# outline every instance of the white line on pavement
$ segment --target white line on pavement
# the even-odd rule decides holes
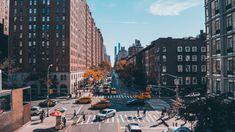
[[[124,115],[127,120],[127,122],[130,122],[130,119],[129,121],[127,115]]]
[[[119,123],[119,119],[118,116],[116,117],[117,123]]]
[[[81,117],[82,116],[80,116],[77,121],[76,123],[78,123],[80,121]]]
[[[153,120],[152,116],[149,116],[151,121],[154,122],[154,118]]]
[[[123,123],[124,123],[124,119],[123,119],[122,115],[119,115]]]
[[[148,115],[144,118],[149,122],[151,122],[148,117]]]
[[[113,117],[112,118],[112,122],[114,122],[114,120],[115,116]]]
[[[91,117],[91,115],[89,115],[87,120],[86,123],[87,124],[88,124]]]
[[[93,124],[96,116],[94,114],[91,122],[91,124]]]

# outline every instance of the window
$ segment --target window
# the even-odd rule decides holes
[[[206,47],[201,47],[201,52],[206,52]]]
[[[206,55],[202,55],[201,57],[201,61],[206,61]]]
[[[217,19],[215,22],[215,32],[216,34],[220,33],[220,19]]]
[[[164,55],[162,56],[163,62],[165,62],[167,61],[166,55]]]
[[[197,77],[192,77],[192,82],[193,84],[197,84]]]
[[[192,52],[197,52],[197,47],[195,46],[192,47]]]
[[[182,65],[178,65],[178,72],[183,72],[183,66]]]
[[[201,80],[201,84],[206,84],[206,77],[202,77]]]
[[[191,78],[190,77],[186,77],[186,85],[190,85],[191,81]]]
[[[178,77],[178,83],[179,85],[183,85],[183,78],[182,77]]]
[[[183,56],[182,55],[178,55],[177,58],[178,61],[181,62],[183,61]]]
[[[178,52],[182,52],[183,49],[182,46],[178,46],[177,49]]]
[[[186,72],[190,72],[191,70],[191,66],[190,65],[186,65],[185,70]]]
[[[227,52],[233,52],[233,37],[232,36],[228,36],[227,39]]]
[[[193,55],[192,57],[192,61],[196,62],[197,60],[197,55]]]
[[[190,55],[186,55],[185,59],[187,62],[190,61]]]
[[[226,6],[230,5],[232,0],[226,0]]]
[[[162,47],[162,52],[167,52],[167,51],[166,47]]]
[[[192,68],[192,72],[197,72],[197,65],[193,65]]]
[[[201,72],[206,72],[206,65],[201,65]]]
[[[188,47],[185,47],[185,51],[188,52],[190,52],[190,47],[186,46]]]
[[[228,74],[232,74],[233,68],[233,62],[232,58],[228,58],[228,59],[227,63],[228,62],[227,66],[227,70]]]
[[[162,72],[166,72],[167,68],[166,70],[166,66],[162,66]]]
[[[232,20],[232,15],[230,14],[226,16],[226,23],[227,31],[233,30],[232,29],[232,25],[233,27],[232,23],[233,25]]]
[[[20,58],[19,61],[20,64],[22,64],[22,58]]]

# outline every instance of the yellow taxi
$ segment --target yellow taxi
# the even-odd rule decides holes
[[[91,108],[101,108],[102,109],[107,108],[111,106],[111,102],[106,99],[103,99],[101,100],[95,104],[93,104],[92,103]]]
[[[151,99],[151,95],[148,93],[140,93],[140,94],[135,96],[136,99],[143,99],[141,100],[147,99]]]
[[[92,102],[92,100],[90,96],[84,96],[86,97],[82,97],[76,100],[75,102],[76,104],[79,103],[83,104],[87,104]]]
[[[118,94],[117,93],[116,88],[112,88],[111,90],[111,94],[114,95]]]

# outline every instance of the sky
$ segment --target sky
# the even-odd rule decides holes
[[[127,49],[133,44],[135,39],[140,40],[142,45],[145,47],[158,38],[167,37],[180,38],[184,37],[195,36],[199,34],[201,29],[205,31],[205,27],[204,23],[205,21],[203,0],[87,0],[88,4],[90,8],[97,27],[100,28],[104,39],[104,43],[106,46],[107,52],[111,57],[111,61],[113,65],[114,59],[114,48],[119,42]]]

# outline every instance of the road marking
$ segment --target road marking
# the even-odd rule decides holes
[[[94,114],[91,122],[91,124],[93,124],[96,116]]]
[[[79,106],[81,107],[77,110],[76,115],[78,115],[78,114],[82,108],[84,106]]]
[[[102,129],[101,128],[101,123],[99,123],[98,130]]]
[[[117,115],[116,121],[117,119],[117,123],[119,123],[119,119]]]
[[[153,120],[152,116],[149,116],[152,122],[154,122],[154,118]]]
[[[146,122],[151,122],[148,117],[148,115],[144,118],[148,121]],[[149,114],[149,116],[150,116],[150,115]]]
[[[124,115],[127,120],[127,122],[131,122],[130,121],[127,116],[128,115]]]
[[[77,121],[76,123],[78,123],[80,121],[81,117],[82,116],[80,116]]]
[[[119,123],[117,123],[118,132],[121,132],[121,128]]]
[[[124,120],[121,114],[120,117],[123,123],[124,123]]]
[[[88,124],[91,117],[91,115],[89,115],[87,120],[85,124]]]
[[[114,120],[115,116],[113,117],[112,118],[112,122],[114,122]]]
[[[107,118],[106,121],[106,123],[109,123],[109,118]]]
[[[158,119],[154,114],[153,117],[155,120],[159,120]]]

